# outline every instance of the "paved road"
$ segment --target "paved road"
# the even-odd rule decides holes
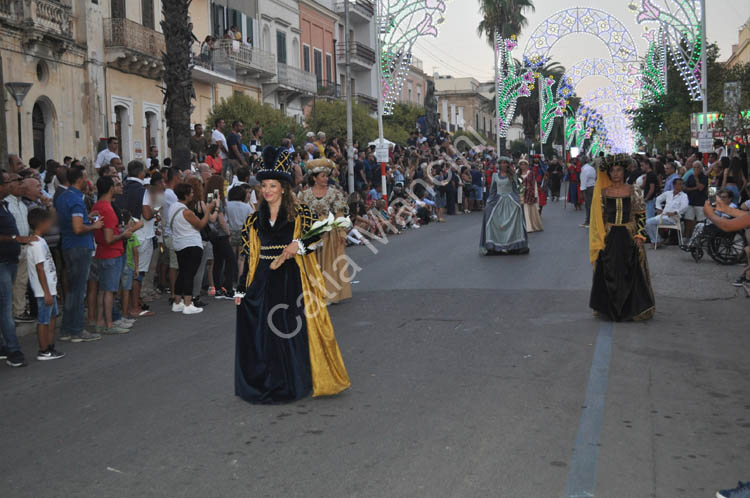
[[[228,498],[267,497],[561,497],[574,495],[619,498],[707,497],[739,479],[750,480],[750,341],[745,323],[746,301],[731,294],[719,298],[691,297],[698,268],[711,278],[710,266],[693,266],[677,253],[655,252],[654,259],[692,277],[674,277],[660,266],[656,318],[649,323],[608,325],[593,318],[587,307],[591,272],[580,215],[557,205],[544,209],[545,232],[531,235],[530,256],[482,257],[478,256],[479,214],[460,216],[374,244],[377,254],[361,246],[348,252],[361,268],[351,301],[331,308],[333,322],[354,387],[339,397],[271,407],[251,406],[233,396],[234,311],[232,302],[213,302],[202,315],[187,317],[169,313],[157,302],[158,317],[141,320],[129,335],[87,344],[65,345],[67,359],[16,370],[0,367],[0,497],[126,498],[165,497]],[[26,352],[33,351],[33,337],[24,338]]]

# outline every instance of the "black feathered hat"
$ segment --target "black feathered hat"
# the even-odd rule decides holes
[[[292,173],[292,164],[290,155],[288,150],[283,148],[278,148],[271,146],[267,146],[263,151],[260,163],[260,168],[255,178],[259,181],[270,179],[285,181],[290,184],[293,184]]]

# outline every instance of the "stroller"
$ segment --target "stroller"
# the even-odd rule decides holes
[[[732,265],[744,262],[746,258],[744,250],[746,243],[744,232],[724,232],[715,225],[703,223],[697,224],[691,237],[687,244],[680,247],[686,252],[690,252],[695,261],[699,262],[706,251],[713,260],[722,265]]]

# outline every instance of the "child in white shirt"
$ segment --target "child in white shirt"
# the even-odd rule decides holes
[[[57,291],[57,277],[55,264],[48,246],[43,236],[51,230],[53,222],[53,214],[44,209],[34,209],[28,212],[28,220],[30,228],[37,239],[29,244],[27,251],[27,268],[29,276],[29,281],[36,299],[38,311],[37,318],[37,331],[39,346],[37,360],[44,361],[62,358],[65,354],[55,350],[54,339],[56,318],[59,314],[56,297]]]

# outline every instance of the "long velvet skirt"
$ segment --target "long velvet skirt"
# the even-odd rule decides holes
[[[270,260],[260,259],[254,278],[237,310],[235,374],[235,394],[248,402],[260,404],[285,403],[306,397],[312,393],[312,379],[306,319],[304,312],[303,292],[299,269],[294,260],[289,260],[276,270],[270,270]]]
[[[322,247],[316,250],[316,256],[325,280],[326,294],[329,303],[337,303],[352,297],[351,283],[350,283],[348,271],[349,266],[344,258],[345,254],[346,243],[344,237],[343,229],[338,229],[327,233],[321,237]]]
[[[589,306],[602,317],[615,321],[646,320],[653,316],[655,309],[655,303],[650,281],[648,266],[644,248],[637,245],[626,226],[612,226],[606,237],[604,249],[600,251],[595,268]]]

